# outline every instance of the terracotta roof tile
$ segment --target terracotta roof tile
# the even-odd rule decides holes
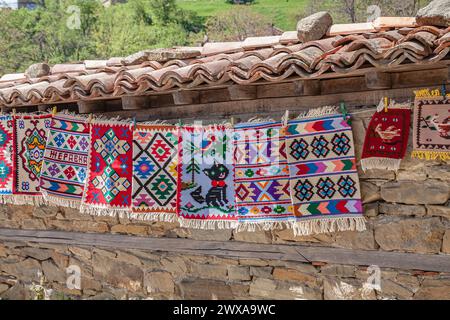
[[[388,17],[371,23],[333,26],[329,32],[335,36],[328,36],[322,39],[301,44],[296,38],[296,31],[286,32],[280,36],[260,37],[249,38],[242,42],[207,43],[202,47],[145,50],[125,58],[117,57],[106,60],[87,60],[82,63],[68,64],[59,64],[52,67],[50,75],[36,79],[29,79],[23,73],[3,75],[0,79],[0,105],[14,106],[64,102],[82,99],[106,98],[144,94],[154,91],[163,92],[169,90],[194,88],[201,85],[215,86],[228,83],[250,84],[260,80],[271,81],[280,81],[294,76],[306,79],[313,78],[329,73],[348,73],[363,67],[389,68],[406,63],[428,64],[448,58],[450,50],[450,28],[439,28],[431,26],[414,27],[412,18],[402,19]]]

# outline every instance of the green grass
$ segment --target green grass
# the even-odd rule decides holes
[[[267,17],[278,27],[286,31],[295,30],[297,19],[297,15],[302,13],[306,5],[307,0],[256,0],[254,4],[249,5],[250,8]],[[213,16],[221,12],[232,9],[238,5],[227,4],[225,0],[177,0],[177,4],[182,8],[196,12],[198,15],[206,17]]]

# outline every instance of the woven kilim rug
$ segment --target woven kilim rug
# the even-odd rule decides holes
[[[377,169],[398,170],[401,162],[405,155],[408,143],[410,122],[410,109],[409,105],[394,105],[385,111],[375,112],[371,119],[366,133],[361,160],[361,166],[363,170],[372,169]]]
[[[40,180],[41,191],[45,199],[48,203],[60,206],[75,208],[79,208],[86,179],[87,171],[87,164],[90,138],[89,135],[89,126],[87,119],[79,116],[60,113],[54,116],[49,132],[48,137]]]
[[[179,166],[181,179],[181,200],[179,218],[181,226],[203,229],[228,228],[234,228],[237,224],[237,217],[235,213],[232,154],[232,130],[220,125],[214,126],[194,126],[181,128],[181,136],[182,140],[180,152],[181,166]]]
[[[334,108],[327,107],[313,110],[295,120],[289,121],[286,131],[286,151],[289,165],[291,193],[296,219],[294,226],[294,235],[307,235],[328,232],[365,229],[365,221],[362,215],[362,206],[360,198],[360,187],[355,162],[355,155],[351,128],[342,115],[336,113]]]
[[[177,220],[178,192],[178,146],[179,140],[178,127],[169,125],[156,125],[144,124],[137,126],[133,133],[133,171],[132,204],[132,217],[137,219],[154,220],[173,222]]]
[[[20,205],[31,204],[40,205],[44,203],[40,189],[40,178],[44,153],[46,146],[48,131],[51,125],[52,114],[47,114],[43,115],[13,115],[14,144],[13,152],[14,172],[13,192],[12,203]]]
[[[13,164],[12,160],[13,154],[13,123],[12,116],[0,116],[0,202],[5,203],[11,198],[13,185]]]
[[[81,207],[81,212],[85,212],[96,215],[106,215],[113,216],[117,214],[122,215],[131,209],[132,181],[132,125],[127,123],[111,121],[94,120],[91,124],[90,133],[91,138],[90,145],[90,150],[88,162],[88,177],[83,196]]]
[[[420,159],[433,160],[437,159],[446,160],[450,160],[450,99],[440,97],[421,100],[416,99],[415,104],[413,126],[413,149],[412,156]]]
[[[238,230],[253,230],[257,227],[267,230],[292,224],[294,220],[289,185],[289,172],[285,150],[285,139],[284,134],[280,134],[282,127],[281,122],[271,122],[257,123],[243,123],[235,126],[234,139],[235,193],[237,211],[239,223]]]

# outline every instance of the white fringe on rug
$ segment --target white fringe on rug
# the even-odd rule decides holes
[[[30,195],[2,195],[0,199],[0,200],[2,204],[23,205],[45,206],[47,203],[44,198],[40,195],[34,195],[36,196]]]
[[[326,115],[330,115],[337,114],[339,110],[337,106],[326,106],[322,107],[311,109],[300,114],[295,118],[296,120],[301,119],[311,118],[318,117]]]
[[[384,158],[380,157],[373,157],[369,158],[361,159],[360,162],[362,170],[365,171],[369,169],[376,169],[391,170],[398,171],[400,166],[401,160],[401,159]]]
[[[190,219],[180,218],[178,220],[180,224],[181,227],[196,229],[210,230],[223,229],[236,229],[238,225],[238,221],[220,220],[208,220]]]
[[[239,232],[243,232],[248,231],[246,232],[265,231],[273,230],[288,229],[292,229],[293,227],[294,221],[281,221],[273,222],[269,221],[266,221],[262,222],[239,222],[236,231]]]
[[[293,224],[293,230],[295,236],[306,236],[316,234],[327,233],[339,231],[362,231],[366,230],[366,220],[362,215],[357,217],[348,217],[326,218],[319,218],[306,220],[302,221],[298,221]]]
[[[147,221],[164,222],[168,222],[172,223],[177,221],[178,217],[176,213],[166,213],[162,212],[158,213],[151,213],[127,212],[127,216],[129,219],[141,221]]]
[[[77,200],[59,197],[51,195],[43,191],[42,190],[42,195],[47,204],[47,205],[61,207],[66,207],[75,209],[79,209],[81,204],[81,200]]]
[[[121,218],[125,218],[128,217],[128,208],[117,208],[101,207],[97,207],[91,206],[84,204],[83,203],[80,207],[80,213],[85,214],[87,214],[95,216],[106,216],[115,217],[117,216]]]

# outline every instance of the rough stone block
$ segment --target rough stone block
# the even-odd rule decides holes
[[[424,182],[409,181],[393,182],[384,183],[381,187],[381,197],[387,202],[411,204],[441,204],[446,203],[450,195],[450,186],[448,183],[437,180],[428,180]]]
[[[331,16],[328,12],[322,11],[323,12],[318,12],[300,20],[297,25],[297,32],[298,38],[302,43],[306,42],[321,39],[326,33],[333,23],[333,20]]]
[[[228,279],[231,281],[247,281],[251,280],[250,272],[250,268],[247,266],[240,266],[230,265],[232,266],[228,266]]]
[[[380,219],[375,226],[375,239],[382,249],[388,251],[395,250],[420,253],[437,253],[440,251],[444,232],[443,226],[438,218],[412,218],[402,219],[395,217],[385,217],[387,218]]]
[[[416,15],[416,21],[418,25],[431,25],[435,26],[448,27],[450,24],[450,0],[434,0],[424,7],[419,10]]]
[[[152,272],[146,272],[144,278],[144,287],[148,293],[166,293],[170,294],[174,293],[175,285],[171,275],[167,272],[161,271],[156,271]]]
[[[426,213],[426,209],[424,206],[416,205],[404,205],[400,204],[384,203],[380,203],[379,210],[380,213],[391,215],[406,216],[424,216]]]

